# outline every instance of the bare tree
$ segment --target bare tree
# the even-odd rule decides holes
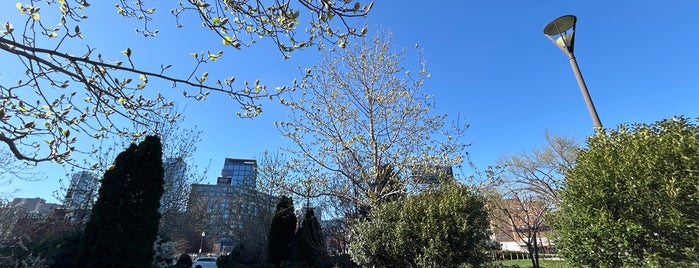
[[[20,213],[17,208],[13,207],[9,201],[0,198],[0,245],[6,245],[8,241],[12,238],[13,231],[17,221],[20,217]]]
[[[36,180],[41,177],[41,174],[37,172],[32,172],[31,168],[35,165],[16,159],[12,153],[4,149],[0,149],[0,185],[4,186],[9,185],[16,179],[28,181]],[[7,194],[11,193],[0,193],[0,196]]]
[[[498,165],[491,170],[490,174],[495,176],[489,176],[497,180],[497,184],[502,185],[506,184],[513,186],[518,189],[529,191],[539,196],[550,206],[555,207],[560,201],[559,191],[563,184],[565,172],[574,166],[579,144],[576,140],[546,133],[546,145],[531,152],[505,156],[500,160]]]
[[[275,196],[285,195],[289,196],[293,190],[285,187],[289,185],[288,181],[293,180],[294,173],[290,164],[290,160],[283,151],[276,150],[278,151],[271,152],[265,151],[257,158],[258,167],[257,172],[257,187],[259,191]]]
[[[296,173],[304,175],[292,189],[297,189],[296,194],[310,198],[323,197],[331,198],[336,205],[367,210],[371,207],[413,188],[419,180],[413,177],[415,170],[423,171],[436,167],[459,165],[462,161],[462,153],[467,145],[461,139],[464,129],[460,123],[453,128],[445,127],[445,115],[434,115],[431,110],[435,107],[432,96],[420,92],[424,82],[429,76],[420,52],[418,59],[419,69],[413,74],[400,65],[404,52],[395,52],[390,43],[391,33],[381,32],[372,38],[360,40],[343,50],[337,50],[327,55],[315,68],[306,70],[307,77],[299,83],[302,90],[300,97],[291,96],[282,102],[291,109],[291,117],[288,122],[281,122],[276,125],[296,146],[288,150],[293,153],[292,165]]]
[[[539,253],[543,247],[548,247],[548,242],[551,226],[546,220],[547,213],[554,211],[560,202],[559,191],[563,185],[565,171],[573,167],[579,146],[576,140],[558,136],[553,136],[546,133],[546,145],[531,152],[504,156],[497,166],[492,167],[486,172],[489,179],[489,184],[485,190],[496,234],[504,235],[516,242],[525,244],[530,254],[533,267],[539,267]]]
[[[533,267],[539,267],[539,252],[549,247],[547,233],[551,226],[545,221],[544,217],[549,210],[546,206],[546,203],[530,192],[526,193],[518,192],[513,190],[505,195],[500,195],[496,193],[491,193],[488,197],[488,207],[490,212],[491,224],[495,233],[496,239],[505,236],[518,244],[523,243],[526,247],[527,252],[529,252]]]

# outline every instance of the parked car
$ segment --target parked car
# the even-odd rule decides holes
[[[200,257],[196,259],[195,260],[192,265],[192,268],[215,268],[217,267],[216,262],[216,258],[214,257]]]

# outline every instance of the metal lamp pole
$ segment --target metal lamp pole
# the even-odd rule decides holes
[[[201,234],[201,239],[199,252],[199,256],[201,256],[203,244],[203,240],[205,236],[205,232],[203,231]]]
[[[570,15],[564,15],[550,22],[544,29],[544,33],[549,40],[550,40],[567,55],[577,81],[584,99],[589,113],[594,125],[595,129],[602,128],[602,125],[582,75],[575,57],[574,52],[575,30],[577,17]]]

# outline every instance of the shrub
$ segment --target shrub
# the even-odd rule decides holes
[[[416,196],[405,198],[379,206],[371,210],[369,218],[354,225],[352,232],[352,241],[348,249],[353,260],[366,267],[457,267],[463,264],[468,264],[477,267],[485,261],[485,252],[489,234],[489,226],[483,198],[464,186],[454,182],[439,185],[435,188]]]
[[[178,258],[176,263],[176,267],[187,267],[187,268],[191,267],[193,262],[190,255],[185,253],[182,253]]]
[[[640,124],[599,131],[587,140],[587,149],[580,151],[574,168],[567,173],[560,208],[556,215],[558,231],[562,239],[558,241],[566,257],[577,267],[699,267],[699,212],[699,132],[699,127],[682,117],[663,120],[651,125]]]

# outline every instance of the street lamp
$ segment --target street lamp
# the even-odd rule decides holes
[[[205,236],[205,232],[203,230],[201,234],[201,239],[199,252],[199,256],[201,256],[203,244],[203,240]]]
[[[589,93],[574,55],[574,47],[576,23],[577,20],[575,16],[571,15],[564,15],[552,21],[545,26],[544,33],[549,40],[550,40],[565,53],[568,57],[579,86],[595,128],[602,128],[602,125]]]

